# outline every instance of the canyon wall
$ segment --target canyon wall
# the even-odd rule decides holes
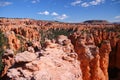
[[[120,57],[120,25],[116,24],[112,24],[103,22],[98,24],[96,23],[92,24],[88,23],[70,23],[54,22],[29,19],[15,19],[1,18],[0,21],[0,32],[1,30],[9,42],[6,46],[5,44],[4,52],[2,60],[4,67],[1,76],[4,79],[9,79],[18,80],[25,79],[32,80],[30,79],[36,80],[40,80],[44,79],[49,80],[109,80],[110,76],[109,74],[108,76],[108,68],[116,68],[118,69],[118,73],[119,75],[120,65],[119,59]]]

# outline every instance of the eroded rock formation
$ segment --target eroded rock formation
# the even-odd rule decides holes
[[[15,51],[19,49],[20,47],[20,40],[16,37],[14,32],[13,31],[9,31],[5,33],[5,37],[7,38],[8,42],[7,48],[8,47],[13,50]]]
[[[80,67],[79,68],[80,63],[77,59],[77,54],[74,52],[69,52],[69,53],[64,51],[63,48],[64,46],[57,43],[53,43],[49,40],[46,40],[45,45],[46,43],[46,46],[43,51],[42,49],[40,52],[33,53],[26,51],[22,53],[17,53],[19,54],[15,55],[14,61],[15,59],[15,64],[11,66],[12,67],[8,69],[6,76],[7,79],[20,80],[32,80],[30,79],[37,80],[83,80],[82,77],[82,73]]]
[[[3,77],[7,72],[9,68],[13,65],[14,65],[14,52],[11,50],[7,49],[3,55],[2,59],[3,65],[4,63],[4,68],[2,72],[1,77]]]
[[[96,21],[85,23],[65,23],[45,21],[29,19],[16,19],[0,18],[0,29],[4,34],[8,41],[8,46],[4,49],[8,49],[7,50],[3,55],[3,59],[2,60],[5,66],[2,72],[2,75],[3,79],[7,78],[15,80],[27,79],[29,80],[33,79],[38,80],[46,79],[47,80],[109,80],[108,75],[108,67],[116,70],[117,72],[116,76],[120,74],[120,60],[119,62],[120,54],[120,25],[114,24],[109,23],[105,21],[101,22],[101,21],[96,22]],[[6,55],[6,53],[14,53],[11,55]],[[60,36],[57,35],[60,34]],[[63,36],[66,35],[68,36]],[[48,39],[50,38],[51,40]]]
[[[94,40],[92,35],[84,33],[84,34],[79,33],[81,34],[77,35],[77,38],[75,37],[76,38],[74,46],[75,46],[75,51],[78,55],[78,60],[83,64],[80,64],[81,69],[83,73],[83,80],[108,80],[108,72],[107,72],[109,60],[109,54],[111,50],[110,43],[107,43],[107,41],[101,44],[101,47],[99,48],[95,45]],[[74,33],[73,35],[75,35]]]

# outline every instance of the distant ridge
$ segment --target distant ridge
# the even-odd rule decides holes
[[[87,20],[83,22],[63,22],[55,20],[44,20],[31,18],[14,18],[4,17],[0,17],[0,19],[13,19],[24,20],[24,19],[38,21],[49,22],[62,23],[75,24],[94,24],[92,25],[97,24],[120,24],[120,22],[110,22],[106,20]]]
[[[94,24],[109,24],[111,23],[106,20],[86,20],[88,21],[84,21],[83,23]]]

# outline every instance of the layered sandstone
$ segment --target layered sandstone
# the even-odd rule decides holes
[[[73,39],[75,43],[74,45],[75,47],[75,51],[78,55],[78,60],[82,63],[84,64],[80,64],[81,69],[83,73],[83,80],[108,80],[108,72],[107,72],[109,61],[109,56],[111,49],[110,42],[105,41],[101,43],[101,44],[100,48],[97,47],[94,42],[94,38],[92,37],[95,37],[91,35],[93,34],[80,33],[76,35],[76,34],[72,34],[75,36],[75,35],[77,36],[73,38],[74,37],[70,38]]]

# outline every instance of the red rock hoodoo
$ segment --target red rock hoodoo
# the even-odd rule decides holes
[[[119,80],[120,68],[120,60],[119,62],[120,54],[120,25],[118,24],[113,24],[106,21],[92,20],[94,21],[87,21],[83,23],[66,23],[50,21],[46,21],[29,19],[0,18],[0,31],[2,31],[6,38],[8,42],[6,43],[8,44],[4,49],[2,57],[2,62],[4,66],[2,70],[1,71],[1,79],[6,80],[60,80],[110,80],[114,79],[115,80]]]

